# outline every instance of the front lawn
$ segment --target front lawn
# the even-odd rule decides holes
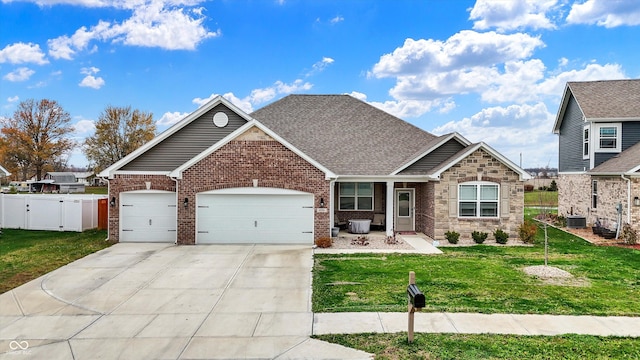
[[[480,246],[464,247],[442,247],[443,255],[364,254],[348,255],[316,255],[313,276],[313,312],[387,311],[406,312],[406,290],[409,271],[416,271],[417,284],[426,295],[427,305],[424,312],[456,312],[589,315],[615,315],[640,316],[640,251],[613,247],[594,246],[572,235],[549,227],[550,247],[549,264],[570,272],[574,276],[572,280],[547,283],[527,275],[522,270],[525,266],[544,264],[541,230],[533,247]]]
[[[376,354],[375,360],[434,359],[556,359],[638,359],[640,355],[640,341],[634,338],[605,337],[578,335],[544,336],[444,334],[416,334],[412,344],[408,344],[406,332],[396,334],[369,334],[329,335],[315,336],[315,338]]]
[[[71,262],[111,245],[110,242],[105,241],[107,235],[106,231],[89,230],[81,233],[71,232],[35,231],[8,229],[3,229],[0,238],[0,293],[3,293]]]

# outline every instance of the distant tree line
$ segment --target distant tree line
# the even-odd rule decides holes
[[[96,130],[93,135],[80,142],[73,138],[74,129],[69,113],[55,100],[44,99],[40,100],[29,99],[19,103],[16,110],[10,118],[0,118],[0,164],[12,173],[12,180],[26,180],[33,177],[40,181],[45,173],[51,171],[69,171],[80,170],[68,165],[69,155],[80,146],[88,161],[90,169],[98,172],[114,163],[155,137],[157,129],[152,114],[131,108],[131,106],[119,107],[109,105],[100,113],[95,124]]]

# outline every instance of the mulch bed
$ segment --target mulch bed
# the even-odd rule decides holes
[[[565,231],[571,233],[580,237],[596,245],[603,246],[613,246],[633,249],[640,250],[640,244],[636,244],[632,245],[625,243],[619,239],[605,239],[593,233],[590,228],[581,229],[577,229],[561,228]]]

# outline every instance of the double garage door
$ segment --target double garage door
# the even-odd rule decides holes
[[[196,244],[248,244],[252,243],[295,244],[313,244],[314,214],[312,194],[283,189],[263,188],[238,188],[199,193],[196,197],[195,215],[196,221]],[[122,193],[120,199],[120,242],[176,242],[176,194],[172,192],[151,191],[137,191]]]

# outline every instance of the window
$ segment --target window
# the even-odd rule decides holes
[[[459,185],[458,198],[458,213],[459,217],[498,217],[498,212],[499,190],[497,184],[489,183],[476,183],[464,183]]]
[[[373,197],[374,193],[373,188],[373,183],[358,183],[347,182],[343,183],[340,183],[339,194],[339,210],[366,210],[373,211]]]
[[[597,143],[597,151],[602,152],[621,152],[621,127],[620,123],[608,123],[606,124],[599,124],[596,126],[598,139]]]
[[[585,125],[583,129],[583,159],[588,159],[589,157],[589,125]]]
[[[597,180],[593,180],[592,183],[592,209],[596,209],[597,207]]]

